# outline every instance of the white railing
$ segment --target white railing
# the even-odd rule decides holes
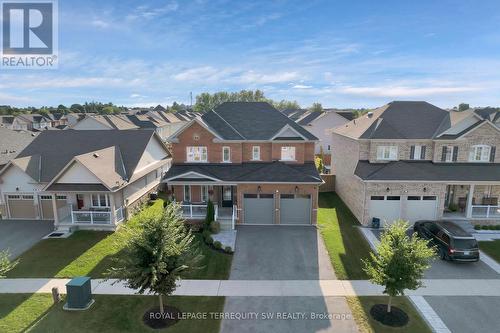
[[[116,211],[115,209],[115,214],[116,222],[119,222],[123,220],[124,218],[124,211],[123,207],[119,207]]]
[[[474,218],[492,218],[496,219],[500,218],[500,206],[482,205],[472,205],[471,210],[471,217]]]
[[[203,220],[206,216],[207,210],[207,205],[205,204],[182,204],[181,207],[183,215],[184,218],[193,219],[198,219],[202,218]],[[214,220],[216,221],[218,218],[218,206],[214,204]]]
[[[237,205],[233,205],[232,216],[232,218],[231,225],[233,231],[235,228],[235,222],[237,218]]]
[[[218,219],[218,214],[219,216],[218,211],[218,206],[216,205],[214,205],[214,221],[217,221]]]
[[[111,224],[111,211],[71,211],[72,219],[72,223],[75,224]]]

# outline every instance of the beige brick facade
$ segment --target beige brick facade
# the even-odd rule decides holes
[[[377,150],[379,146],[398,146],[398,160],[410,160],[411,158],[410,154],[412,145],[421,145],[426,147],[425,160],[432,160],[433,154],[433,144],[431,140],[413,140],[403,141],[399,140],[389,141],[377,141],[379,140],[369,142],[369,160],[371,163],[390,162],[383,160],[377,160]]]

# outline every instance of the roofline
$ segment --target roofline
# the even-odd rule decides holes
[[[182,174],[168,178],[165,178],[166,182],[168,180],[174,180],[181,177],[191,174],[195,174],[199,176],[201,176],[208,179],[212,179],[214,181],[223,181],[219,179],[214,177],[210,176],[194,171],[189,171]]]
[[[300,133],[289,124],[285,124],[285,126],[284,126],[271,137],[270,140],[274,140],[277,137],[279,137],[279,135],[288,129],[292,130],[294,132],[304,139],[305,140],[307,140],[307,138],[303,135]]]
[[[207,130],[215,136],[222,140],[223,140],[222,137],[213,130],[207,126],[204,122],[197,118],[193,118],[193,119],[187,121],[187,123],[180,128],[175,132],[167,138],[167,141],[174,142],[178,142],[177,136],[180,134],[195,122]]]
[[[324,181],[318,182],[282,182],[260,181],[231,181],[209,182],[205,182],[199,181],[201,182],[193,181],[194,182],[186,181],[169,181],[166,179],[164,179],[160,182],[164,183],[168,183],[174,185],[184,185],[182,184],[193,185],[199,184],[208,185],[227,185],[250,184],[292,184],[301,185],[299,184],[306,185],[320,185],[324,183]]]
[[[281,143],[285,143],[289,142],[296,143],[315,142],[319,142],[321,140],[312,140],[308,139],[302,140],[224,140],[214,139],[213,142],[220,143],[226,143],[224,142],[231,143]]]
[[[16,167],[30,178],[34,181],[39,184],[41,184],[39,180],[36,180],[32,177],[26,172],[19,167],[19,166],[12,162],[14,160],[10,160],[0,171],[0,176],[11,166],[12,166]],[[2,183],[0,180],[0,184]]]
[[[460,136],[454,139],[455,140],[459,139],[472,132],[477,129],[481,127],[485,124],[490,124],[495,129],[499,132],[500,132],[500,128],[499,128],[493,123],[489,120],[487,119],[483,119],[483,122],[479,125],[472,128],[468,131],[464,133]]]
[[[443,184],[462,185],[466,184],[483,185],[500,185],[500,179],[497,181],[474,181],[452,180],[398,180],[383,180],[363,179],[358,176],[363,182],[378,183],[382,182],[387,183],[399,183],[403,182],[408,183],[439,183]]]

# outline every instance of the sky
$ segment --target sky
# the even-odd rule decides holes
[[[189,104],[191,91],[194,97],[201,92],[236,91],[243,89],[262,89],[269,98],[295,100],[304,108],[318,101],[325,107],[377,107],[393,100],[425,100],[445,109],[466,102],[474,106],[500,106],[500,2],[495,0],[385,1],[314,1],[234,1],[224,0],[170,1],[87,0],[83,1],[59,0],[59,68],[54,70],[0,70],[0,105],[35,106],[80,103],[92,100],[130,106],[168,105],[175,101]]]

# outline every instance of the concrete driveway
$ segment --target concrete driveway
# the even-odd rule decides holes
[[[9,250],[11,259],[17,257],[30,248],[48,234],[54,230],[53,221],[29,220],[0,220],[0,250]]]
[[[444,297],[430,296],[425,299],[439,316],[451,332],[456,333],[482,332],[486,333],[493,332],[498,332],[500,325],[500,316],[498,316],[498,310],[500,307],[500,297],[487,297],[469,296],[465,297],[459,296],[452,296]]]
[[[314,226],[239,226],[237,233],[236,249],[233,258],[230,279],[237,280],[307,280],[336,279],[335,275],[321,237]],[[224,312],[229,315],[242,316],[254,313],[254,318],[243,318],[223,319],[221,327],[221,333],[239,332],[243,333],[258,332],[290,333],[297,332],[358,332],[350,310],[344,297],[226,297]]]
[[[237,233],[236,248],[232,264],[230,279],[241,280],[307,280],[334,279],[335,277],[327,252],[316,228],[311,226],[239,226]]]
[[[481,260],[477,262],[456,262],[444,261],[437,258],[432,262],[431,266],[425,274],[425,279],[493,279],[500,278],[500,275]],[[379,240],[381,231],[377,230],[371,230]],[[409,235],[413,234],[413,230],[409,230]]]

